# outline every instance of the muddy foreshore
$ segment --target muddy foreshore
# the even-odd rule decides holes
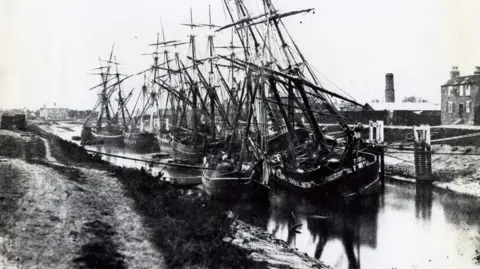
[[[473,146],[432,145],[432,164],[433,186],[446,190],[453,191],[460,194],[465,194],[480,197],[480,170],[478,166],[480,162],[480,147]],[[393,180],[397,180],[415,183],[416,179],[414,161],[414,153],[410,150],[398,150],[388,149],[385,154],[385,171],[389,179]]]
[[[9,132],[0,134],[6,140],[2,143],[10,148],[1,147],[0,156],[10,162],[25,162],[29,169],[40,167],[48,172],[60,175],[59,181],[68,181],[64,191],[66,195],[58,202],[59,206],[72,197],[78,197],[64,210],[85,210],[96,217],[77,216],[82,220],[75,221],[75,216],[71,216],[72,227],[63,229],[68,238],[74,238],[76,243],[68,244],[70,250],[62,257],[68,261],[64,264],[50,263],[57,268],[83,267],[90,268],[120,268],[139,267],[135,260],[149,260],[141,266],[161,268],[327,268],[323,263],[286,246],[283,242],[275,239],[265,231],[237,220],[235,216],[228,214],[229,204],[211,200],[198,193],[177,189],[142,170],[114,166],[104,161],[99,157],[90,155],[81,147],[44,131],[34,125],[29,127],[26,133]],[[17,261],[10,259],[10,265],[4,268],[20,268],[30,264],[24,262],[15,267]],[[99,191],[103,188],[115,192],[113,201],[109,201],[109,191]],[[8,180],[19,180],[22,175],[17,173],[17,177],[11,175]],[[2,245],[2,252],[8,250],[10,246]],[[4,225],[5,233],[9,230],[8,225]],[[133,212],[129,212],[128,202]],[[15,211],[17,207],[8,207]],[[9,221],[12,230],[13,221]]]

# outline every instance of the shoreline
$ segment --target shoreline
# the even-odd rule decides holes
[[[480,198],[480,171],[477,167],[480,162],[480,147],[472,146],[432,145],[432,179],[431,183],[435,188],[443,190],[450,191],[463,195],[467,195]],[[389,150],[385,152],[385,170],[387,179],[417,184],[414,162],[414,151]]]
[[[439,191],[450,192],[454,193],[458,195],[463,195],[471,197],[480,198],[480,196],[478,193],[469,191],[466,187],[462,186],[445,183],[444,182],[432,181],[430,185]],[[385,175],[386,181],[387,182],[399,182],[414,185],[418,184],[417,183],[416,179],[411,178],[400,175]],[[426,182],[422,184],[430,184]]]

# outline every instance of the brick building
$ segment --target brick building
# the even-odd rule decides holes
[[[480,82],[480,67],[476,67],[473,75],[461,76],[458,67],[453,67],[450,73],[450,79],[445,84],[441,86],[441,121],[443,125],[460,124],[465,124],[476,125],[480,124],[480,96],[479,92]]]

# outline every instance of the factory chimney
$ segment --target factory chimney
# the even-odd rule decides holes
[[[456,77],[460,76],[460,71],[458,70],[458,66],[453,66],[451,71],[450,74],[450,78],[452,79]]]
[[[387,102],[394,103],[395,101],[394,79],[394,77],[392,73],[387,73],[386,75],[386,79],[385,98],[385,102]]]

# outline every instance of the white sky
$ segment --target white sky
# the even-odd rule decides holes
[[[194,21],[207,23],[208,4],[212,4],[213,22],[217,24],[228,23],[220,0],[147,0],[129,1],[107,0],[0,0],[0,108],[38,108],[45,104],[80,109],[91,109],[96,99],[95,92],[87,90],[100,81],[98,77],[88,76],[89,70],[98,66],[98,57],[107,58],[113,42],[122,73],[133,73],[145,69],[151,62],[151,58],[139,55],[151,51],[147,44],[155,41],[156,33],[160,31],[160,18],[163,22],[167,39],[179,39],[186,40],[189,29],[178,24],[189,22],[189,8],[193,7]],[[394,72],[397,101],[407,95],[416,95],[438,102],[440,98],[440,86],[448,79],[451,66],[458,65],[462,75],[473,73],[474,66],[480,64],[480,0],[327,0],[275,0],[276,7],[283,11],[295,10],[312,7],[316,9],[316,13],[287,18],[285,22],[290,31],[311,64],[330,80],[360,101],[369,101],[374,98],[384,98],[385,73]],[[136,78],[125,82],[125,88],[140,87],[143,78]],[[205,39],[200,33],[198,47],[202,54],[206,48]],[[259,0],[243,0],[249,5]]]

